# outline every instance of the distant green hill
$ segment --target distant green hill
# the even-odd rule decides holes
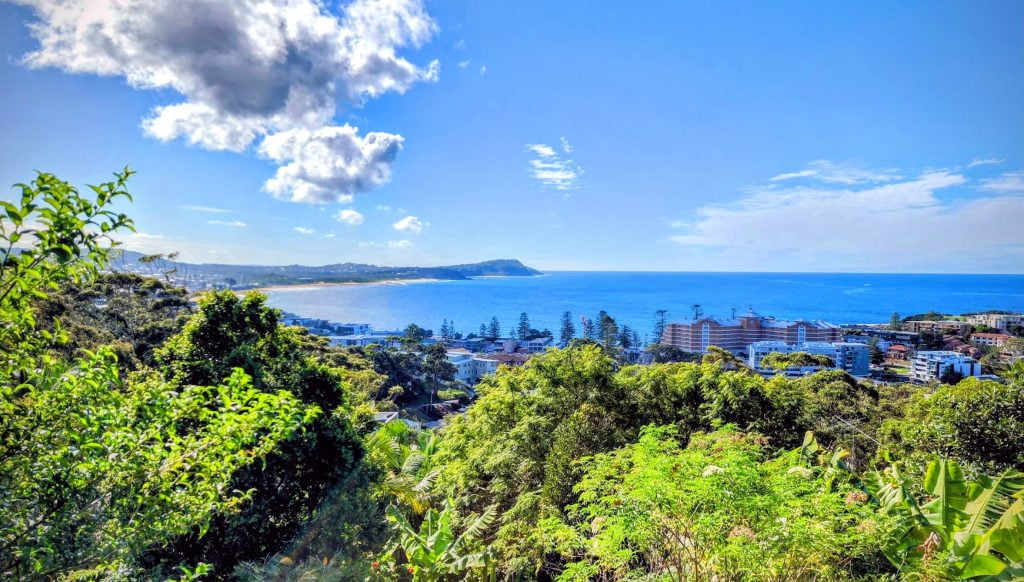
[[[112,262],[113,269],[168,277],[193,289],[213,285],[226,285],[234,287],[254,287],[270,285],[325,283],[365,282],[418,279],[458,280],[484,276],[534,276],[543,274],[514,259],[500,259],[475,263],[433,267],[392,267],[353,263],[340,263],[318,266],[294,265],[275,266],[265,265],[199,264],[182,262],[161,258],[147,263],[142,253],[124,249]]]

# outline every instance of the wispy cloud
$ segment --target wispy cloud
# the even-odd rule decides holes
[[[302,235],[311,235],[315,233],[315,229],[313,229],[302,227],[294,227],[293,230],[298,233]]]
[[[212,207],[202,206],[181,206],[180,208],[184,210],[188,210],[209,213],[227,214],[233,212],[230,210]]]
[[[572,153],[574,149],[564,136],[559,141],[561,153],[555,147],[545,144],[527,144],[526,149],[536,156],[529,161],[528,174],[546,187],[562,191],[571,191],[579,188],[581,176],[585,173],[583,169],[571,159],[563,156]]]
[[[987,191],[1011,194],[1024,194],[1024,170],[1019,170],[1005,173],[997,177],[983,180],[980,188]]]
[[[887,182],[900,179],[900,175],[893,169],[872,170],[850,163],[838,163],[827,160],[816,160],[807,164],[802,170],[779,174],[769,179],[772,182],[806,178],[823,183],[852,185],[857,184]]]
[[[468,68],[468,66],[472,63],[468,60],[465,60],[458,63],[458,67],[464,69]]]
[[[973,168],[978,166],[987,165],[997,165],[1002,163],[1007,160],[1004,158],[1000,158],[990,157],[988,158],[975,158],[970,162],[966,166],[966,168]]]
[[[391,249],[399,249],[410,248],[414,246],[414,242],[404,239],[399,240],[393,240],[384,242],[370,241],[362,241],[357,243],[357,246],[362,247],[367,247],[371,248],[378,247],[385,247]]]
[[[387,205],[377,205],[376,208],[379,211],[387,211],[391,210],[391,207]]]
[[[863,171],[852,185],[838,180],[831,184],[755,187],[732,203],[699,207],[691,218],[671,221],[670,226],[678,232],[668,238],[681,246],[681,251],[692,259],[694,268],[757,270],[910,271],[929,270],[939,272],[1019,271],[1024,261],[1024,229],[1018,227],[1024,208],[1024,172],[1011,172],[986,181],[972,192],[968,177],[954,170],[930,170],[905,179],[895,178],[895,170]],[[978,191],[999,192],[995,195],[980,195]]]
[[[364,216],[360,213],[352,209],[343,209],[335,214],[334,218],[340,222],[343,222],[350,225],[358,225],[364,223]]]
[[[209,220],[208,224],[214,225],[218,225],[234,227],[245,227],[248,225],[244,222],[235,220],[233,221]]]
[[[399,231],[405,231],[415,233],[421,233],[426,224],[415,216],[410,215],[403,218],[393,224],[393,228]]]
[[[486,74],[488,70],[486,66],[481,66],[479,70],[479,72],[481,75]]]

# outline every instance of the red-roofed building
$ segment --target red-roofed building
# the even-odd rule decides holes
[[[891,344],[886,351],[886,358],[893,360],[908,360],[909,356],[910,350],[907,346],[900,344]]]
[[[974,333],[969,337],[975,344],[987,346],[1000,346],[1004,345],[1006,341],[1012,339],[1012,336],[1006,334],[994,333]]]

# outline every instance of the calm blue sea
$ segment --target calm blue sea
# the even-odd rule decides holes
[[[464,333],[476,332],[480,324],[497,315],[504,330],[511,330],[524,310],[536,329],[550,328],[557,336],[561,314],[570,310],[579,329],[579,315],[593,316],[602,309],[644,334],[651,332],[655,310],[668,309],[671,321],[690,318],[692,304],[700,304],[706,314],[731,316],[731,310],[752,307],[761,314],[781,318],[822,319],[836,323],[886,322],[894,311],[907,315],[932,310],[950,313],[995,309],[1024,311],[1024,275],[1000,275],[862,274],[553,272],[539,277],[488,278],[458,281],[284,289],[270,292],[270,305],[297,314],[340,322],[367,322],[379,329],[397,329],[412,323],[438,331],[444,318],[455,322],[456,328]]]

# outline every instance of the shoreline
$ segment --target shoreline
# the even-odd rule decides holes
[[[393,285],[402,285],[414,283],[441,282],[447,279],[425,278],[416,278],[414,279],[390,279],[374,281],[319,282],[309,283],[280,284],[261,286],[243,290],[245,291],[271,292],[276,291],[306,291],[332,287],[345,286]]]

